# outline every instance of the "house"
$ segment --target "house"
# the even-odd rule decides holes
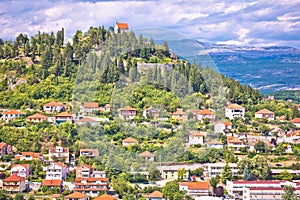
[[[0,142],[0,157],[2,157],[4,155],[8,154],[12,154],[13,152],[13,146],[7,144],[3,142]]]
[[[159,191],[155,191],[150,194],[148,195],[145,195],[146,200],[163,200],[164,199],[162,193]]]
[[[138,141],[135,139],[131,137],[129,137],[123,140],[122,141],[122,146],[127,146],[134,145],[138,144]]]
[[[96,102],[84,102],[83,107],[81,107],[81,112],[88,115],[92,114],[94,111],[99,110],[99,104]]]
[[[72,114],[64,112],[60,113],[56,115],[55,116],[55,123],[58,124],[66,122],[72,123]]]
[[[99,108],[102,112],[110,112],[111,110],[111,105],[109,104],[105,104],[105,105]]]
[[[76,119],[75,124],[81,125],[85,124],[89,124],[93,126],[99,125],[99,121],[98,123],[96,120],[86,117],[83,118],[79,120],[77,120]]]
[[[263,110],[260,110],[256,112],[255,113],[255,118],[260,119],[264,119],[273,120],[275,119],[275,115],[274,112],[271,111],[266,109],[261,109]]]
[[[51,162],[55,161],[54,160],[63,162],[68,164],[69,162],[70,164],[70,159],[69,148],[67,147],[56,146],[56,147],[49,148],[49,161]]]
[[[158,118],[159,116],[159,110],[152,107],[149,108],[144,110],[143,113],[143,117],[146,118]]]
[[[127,106],[125,107],[120,109],[119,113],[119,117],[122,119],[126,119],[124,120],[130,119],[130,120],[135,118],[137,114],[137,113],[136,109],[133,108],[129,106]]]
[[[207,163],[203,164],[203,175],[210,178],[215,177],[217,175],[221,176],[222,170],[225,167],[226,163],[224,162],[221,162],[217,163]],[[234,176],[238,176],[238,168],[236,163],[228,163],[228,165],[231,169],[233,177]]]
[[[65,111],[65,108],[63,104],[59,102],[51,101],[53,102],[50,102],[46,104],[43,106],[43,110],[47,113],[59,113],[63,111],[64,109]]]
[[[75,192],[73,193],[68,195],[63,198],[66,200],[89,200],[89,197],[85,194],[79,192]]]
[[[20,177],[28,178],[26,177],[28,177],[30,172],[30,168],[29,164],[13,164],[11,168],[11,175],[15,174],[19,176]]]
[[[200,144],[200,145],[204,144],[204,134],[198,131],[193,131],[189,134],[188,138],[189,136],[188,143],[190,145],[195,145]]]
[[[211,111],[207,109],[203,109],[205,110],[199,110],[193,111],[193,113],[195,116],[197,120],[202,121],[205,119],[208,119],[210,121],[214,121],[215,119],[215,114]]]
[[[300,130],[295,130],[297,131],[293,131],[286,133],[288,134],[284,134],[280,135],[281,136],[277,138],[277,143],[283,143],[281,142],[290,143],[297,143],[300,139]]]
[[[184,191],[186,191],[188,196],[195,198],[203,196],[210,196],[210,189],[209,191],[210,186],[208,181],[201,181],[199,182],[179,182],[179,190]]]
[[[76,178],[75,181],[75,186],[73,189],[74,191],[81,192],[91,197],[96,197],[103,193],[103,192],[107,192],[109,188],[108,185],[108,178],[99,178],[94,177],[90,178]]]
[[[185,120],[187,115],[185,114],[187,113],[183,112],[183,109],[177,109],[177,111],[171,114],[171,117],[180,121],[181,122]]]
[[[237,138],[231,136],[227,136],[227,144],[229,148],[234,148],[232,149],[237,150],[242,147],[246,147],[245,146],[244,142]]]
[[[11,110],[9,111],[3,112],[2,115],[1,119],[7,121],[15,120],[16,119],[24,116],[25,114],[26,113],[16,110]]]
[[[48,117],[38,113],[35,114],[27,117],[26,120],[27,122],[38,123],[46,121],[48,121]]]
[[[138,155],[144,159],[144,161],[148,162],[149,161],[154,161],[154,156],[155,158],[154,154],[153,154],[148,151],[146,151]]]
[[[164,166],[160,167],[160,173],[162,178],[165,179],[172,179],[170,180],[178,179],[178,170],[180,169],[184,169],[185,171],[183,179],[184,177],[185,179],[189,177],[189,169],[181,165],[179,166]]]
[[[128,29],[128,25],[129,24],[125,23],[116,22],[114,29],[114,31],[117,35],[117,33],[121,33],[128,32],[129,28]]]
[[[26,182],[26,178],[25,177],[21,177],[16,174],[12,174],[12,175],[8,177],[3,180],[3,184],[2,189],[7,191],[10,192],[21,193],[27,190]]]
[[[222,149],[223,147],[223,143],[219,141],[212,141],[210,142],[206,142],[207,147],[211,148]]]
[[[229,133],[229,132],[232,128],[232,123],[230,122],[216,122],[214,125],[214,132],[217,133],[222,133],[226,134]]]
[[[53,162],[48,166],[46,168],[46,180],[66,180],[67,175],[68,171],[68,167],[62,163],[60,162]]]
[[[291,122],[292,123],[297,127],[299,128],[300,126],[300,118],[294,118],[296,119],[292,119]]]
[[[84,156],[88,158],[94,158],[98,156],[99,156],[99,152],[98,149],[80,149],[80,156]]]
[[[245,199],[277,199],[282,199],[281,196],[282,192],[279,191],[282,190],[285,185],[292,185],[295,189],[297,185],[298,184],[283,180],[275,180],[255,181],[251,181],[237,180],[235,181],[226,181],[226,185],[225,187],[228,192],[229,195],[233,197]],[[276,196],[280,194],[280,197]],[[268,194],[269,195],[271,196],[268,198]],[[246,189],[250,189],[250,192],[249,190]],[[251,194],[250,193],[252,190]],[[248,197],[251,196],[253,197]]]
[[[29,161],[34,160],[39,160],[40,158],[40,153],[30,152],[22,152],[22,155],[18,156],[18,158],[21,162],[23,160]]]
[[[117,198],[107,194],[104,194],[98,197],[94,198],[94,200],[117,200]]]
[[[44,181],[43,179],[42,186],[49,188],[47,189],[59,188],[59,194],[63,189],[63,181],[61,180],[45,179]]]
[[[86,164],[83,164],[83,165],[76,167],[76,178],[86,178],[93,177],[93,167],[90,166]]]
[[[225,109],[225,117],[229,118],[231,120],[237,117],[244,117],[245,113],[245,108],[237,104],[229,104]]]

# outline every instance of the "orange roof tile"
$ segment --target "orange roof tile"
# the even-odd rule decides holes
[[[206,181],[202,181],[200,182],[188,182],[188,189],[193,190],[209,190],[209,183]]]
[[[129,106],[126,106],[126,107],[119,109],[122,110],[126,110],[135,111],[137,110]]]
[[[161,192],[159,191],[155,191],[150,194],[148,195],[144,195],[148,198],[163,198],[163,196]]]
[[[275,113],[267,109],[263,109],[254,113],[257,114],[273,114]]]
[[[84,108],[98,108],[99,106],[100,105],[96,102],[84,102]]]
[[[225,108],[232,109],[239,109],[237,110],[241,109],[243,109],[245,108],[237,104],[230,104]]]
[[[89,123],[93,122],[97,122],[97,121],[90,118],[85,117],[85,118],[75,121],[78,122],[89,122],[87,123],[91,122]]]
[[[0,142],[0,147],[1,149],[5,147],[6,145],[7,147],[7,144],[3,142]]]
[[[48,118],[48,117],[38,113],[35,114],[27,117],[26,119],[42,119],[47,120]]]
[[[293,123],[300,123],[300,118],[296,118],[290,121]]]
[[[227,143],[229,143],[238,144],[243,143],[240,139],[232,137],[233,136],[227,136]]]
[[[98,197],[94,198],[94,200],[114,200],[118,199],[112,196],[107,194],[104,194]]]
[[[85,194],[79,192],[75,192],[69,195],[65,196],[65,198],[74,199],[84,198],[88,198],[89,197]]]
[[[204,136],[201,132],[197,131],[192,131],[190,135],[191,136]]]
[[[29,156],[33,158],[39,158],[40,154],[39,153],[31,152],[22,152],[22,156]]]
[[[66,166],[61,162],[55,162],[55,164],[61,167]]]
[[[131,143],[137,143],[139,142],[135,139],[131,137],[129,137],[123,140],[122,141],[122,142]]]
[[[227,126],[231,126],[233,124],[230,122],[222,122],[223,124]]]
[[[61,186],[62,184],[62,180],[43,180],[43,181],[42,185],[45,186]]]
[[[44,106],[49,107],[49,106],[54,107],[59,106],[63,106],[63,104],[59,102],[51,101],[53,102],[50,102],[44,105]]]
[[[19,165],[24,167],[28,169],[29,169],[30,165],[29,167],[29,164],[14,164],[13,163],[12,168]]]
[[[12,110],[8,111],[2,113],[4,114],[12,114],[19,115],[23,115],[26,113],[22,112],[21,112],[17,110]]]
[[[118,28],[123,29],[128,29],[128,24],[126,23],[119,23],[117,22],[116,24]]]
[[[72,114],[64,112],[63,112],[61,113],[60,113],[54,117],[72,117]]]
[[[7,178],[2,181],[5,182],[16,182],[25,181],[26,179],[26,178],[18,176],[19,175],[13,174]]]
[[[198,114],[203,115],[211,115],[215,114],[211,111],[207,109],[202,110],[198,111],[197,115]]]
[[[150,153],[152,152],[146,151],[140,154],[139,155],[143,157],[154,157],[154,154]]]

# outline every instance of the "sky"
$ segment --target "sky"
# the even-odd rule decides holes
[[[242,0],[229,0],[225,1],[217,0],[176,0],[122,1],[106,0],[102,1],[92,0],[0,0],[0,38],[5,40],[12,39],[20,33],[24,33],[30,36],[35,35],[38,31],[45,32],[57,31],[64,27],[66,37],[71,38],[77,30],[87,31],[90,26],[97,27],[103,25],[107,28],[114,25],[116,21],[128,23],[130,30],[153,27],[169,29],[183,34],[190,38],[205,42],[234,45],[247,46],[271,46],[275,45],[290,46],[300,48],[300,0],[266,0],[262,1]]]

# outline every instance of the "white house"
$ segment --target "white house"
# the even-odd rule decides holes
[[[121,33],[128,32],[129,28],[128,29],[128,25],[129,24],[125,23],[116,22],[114,29],[114,32],[117,33]]]
[[[59,102],[51,101],[53,102],[50,102],[46,104],[43,106],[43,110],[47,113],[52,113],[54,112],[58,113],[64,110],[65,108],[63,104]]]
[[[30,171],[30,169],[29,164],[13,164],[11,170],[11,175],[15,174],[19,176],[19,177],[23,177],[25,178],[29,175]]]
[[[129,137],[123,140],[122,141],[122,146],[128,146],[138,144],[138,141],[135,139],[131,137]]]
[[[145,195],[146,200],[164,200],[162,193],[158,191],[155,191],[150,194],[148,195]]]
[[[154,154],[150,153],[152,152],[146,151],[144,152],[140,154],[139,154],[144,160],[144,161],[148,162],[149,161],[154,161],[154,156],[155,158]]]
[[[228,105],[225,109],[225,116],[231,120],[237,117],[244,117],[245,113],[245,108],[237,104],[232,104]]]
[[[204,134],[198,131],[192,131],[190,135],[189,133],[189,145],[204,144]]]
[[[99,104],[96,102],[84,102],[83,106],[80,107],[80,111],[85,114],[89,115],[93,113],[94,111],[99,110]]]
[[[215,120],[215,116],[214,112],[211,111],[207,109],[203,109],[205,110],[199,110],[193,111],[194,115],[195,115],[197,120],[202,121],[205,119],[207,119],[211,121],[214,121]]]
[[[129,106],[127,106],[125,107],[120,109],[119,113],[119,117],[122,119],[130,119],[130,120],[135,118],[137,114],[137,113],[136,109],[133,108]]]
[[[26,114],[22,112],[17,110],[9,110],[11,111],[7,111],[2,113],[2,117],[1,119],[6,121],[15,120],[17,118],[21,117],[25,115]]]
[[[232,123],[230,122],[224,122],[220,121],[215,123],[214,124],[214,132],[217,133],[224,133],[224,134],[229,132],[232,128]]]
[[[226,163],[224,162],[221,162],[217,163],[204,163],[203,166],[204,172],[203,170],[203,175],[210,178],[215,177],[217,175],[221,176],[222,170],[225,167]],[[233,177],[238,175],[238,171],[237,164],[235,163],[228,163],[228,165],[231,169]]]
[[[143,117],[146,118],[158,118],[159,116],[159,110],[156,109],[152,107],[151,108],[145,109],[143,112]]]
[[[231,136],[227,136],[227,144],[229,148],[234,148],[232,149],[237,150],[242,147],[246,147],[246,145],[239,139]]]
[[[300,127],[300,118],[296,118],[292,120],[291,119],[291,124],[292,122],[295,126]]]
[[[259,119],[263,119],[274,120],[275,116],[274,112],[271,111],[266,109],[261,109],[263,110],[260,110],[256,112],[255,113],[255,118]]]
[[[67,175],[68,171],[68,167],[62,163],[60,162],[54,162],[47,166],[46,169],[46,178],[44,179],[51,180],[66,180]]]
[[[222,149],[223,147],[223,143],[218,141],[210,141],[212,142],[208,142],[206,143],[207,147],[211,148]]]
[[[179,190],[184,191],[186,191],[188,196],[195,198],[203,196],[210,196],[210,186],[208,181],[201,181],[199,182],[179,182]]]

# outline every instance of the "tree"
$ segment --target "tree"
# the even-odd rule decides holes
[[[230,167],[229,166],[227,162],[226,164],[223,168],[221,172],[221,180],[223,184],[227,184],[226,183],[227,180],[231,181],[233,178],[232,172]]]
[[[185,173],[185,169],[183,168],[179,169],[177,171],[178,178],[178,181],[183,181]]]
[[[257,141],[259,142],[255,143],[254,148],[257,153],[263,152],[263,154],[266,150],[266,145],[264,141]]]
[[[259,131],[264,135],[268,135],[270,131],[270,129],[267,125],[263,124],[260,124],[258,128]]]
[[[7,191],[5,190],[0,190],[0,200],[6,200],[7,198]]]
[[[183,196],[184,198],[184,194],[183,192],[179,190],[179,185],[177,181],[169,181],[171,182],[167,182],[166,184],[162,189],[163,197],[167,200],[180,200],[184,199]]]
[[[220,181],[220,177],[221,176],[217,175],[216,176],[211,178],[210,181],[210,186],[213,187],[213,191],[215,194],[215,190]]]
[[[127,175],[124,173],[119,174],[117,177],[112,177],[112,182],[111,180],[112,186],[118,195],[119,194],[121,196],[128,194],[131,194],[133,192],[133,188],[131,187],[129,182],[127,181],[125,177]]]
[[[24,200],[24,196],[23,195],[18,193],[19,194],[16,194],[14,199],[17,200]]]
[[[288,181],[291,181],[293,179],[293,175],[286,170],[283,171],[279,174],[281,179]]]
[[[284,192],[283,197],[282,195],[283,200],[295,200],[297,199],[294,193],[295,189],[293,186],[289,185],[285,185],[284,188]]]

